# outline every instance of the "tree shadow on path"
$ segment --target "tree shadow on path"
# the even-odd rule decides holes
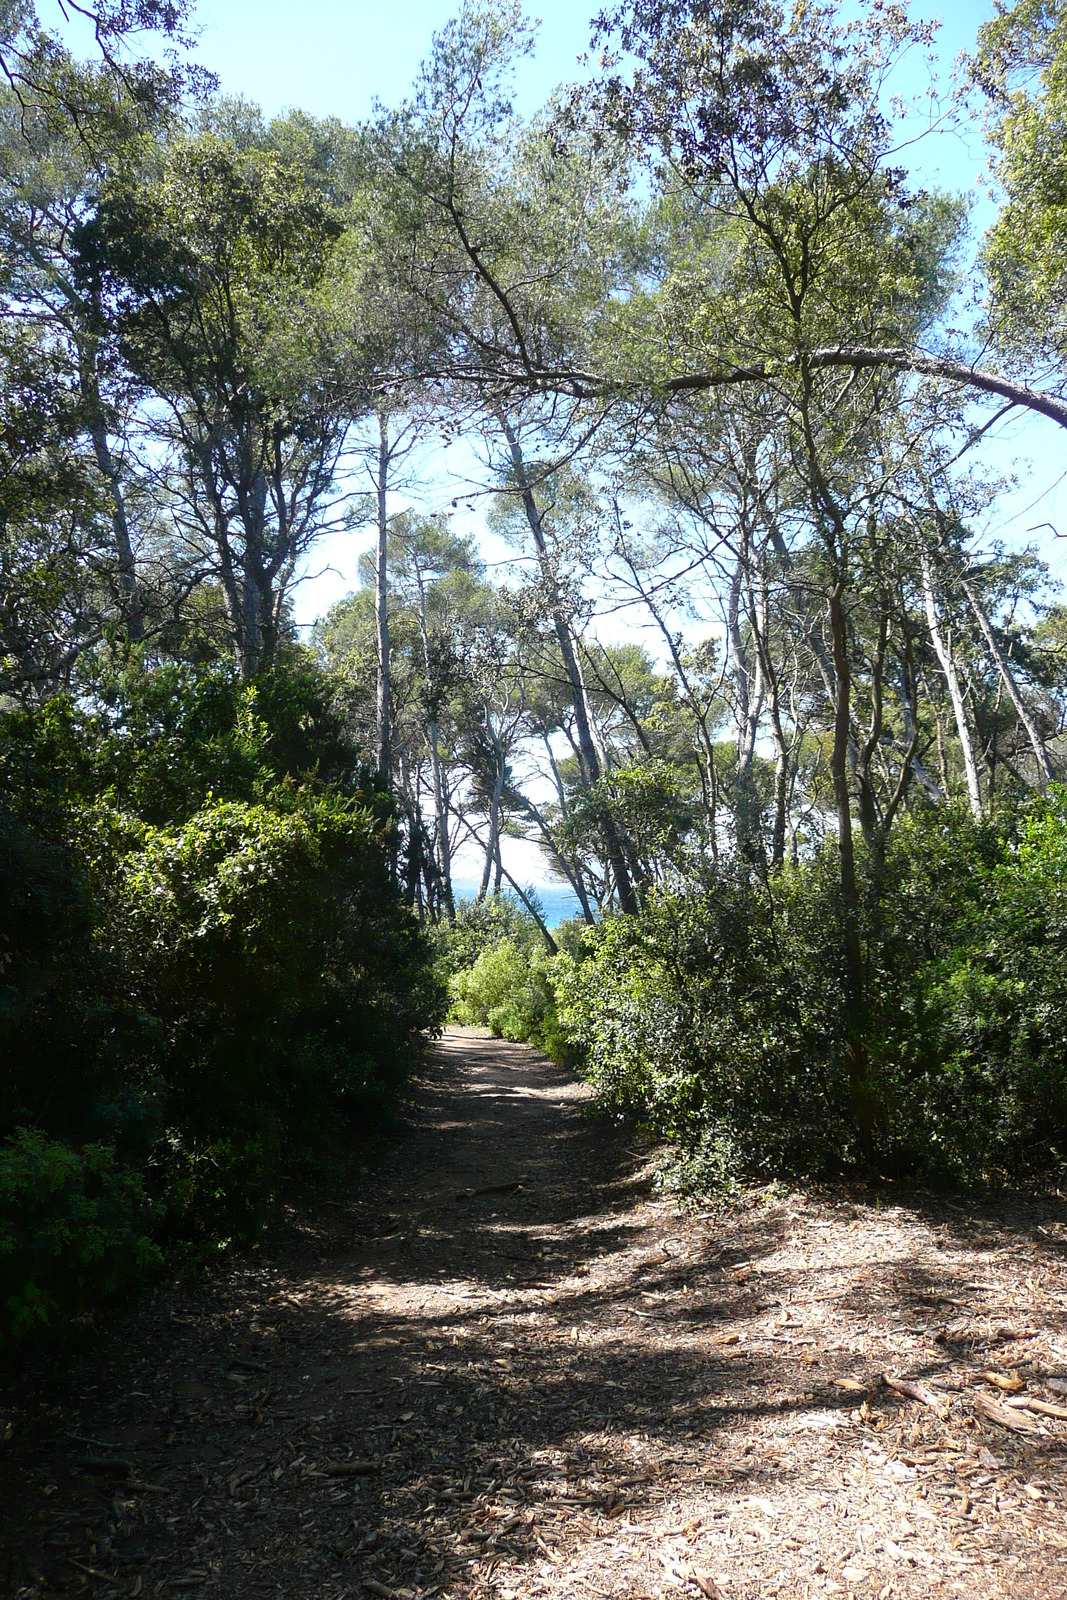
[[[789,1485],[833,1469],[845,1442],[866,1427],[857,1393],[876,1393],[872,1360],[902,1359],[891,1343],[900,1318],[943,1318],[953,1295],[897,1230],[857,1277],[848,1257],[857,1208],[825,1206],[813,1221],[800,1198],[686,1220],[652,1192],[649,1162],[608,1120],[590,1118],[587,1090],[532,1051],[453,1029],[436,1048],[405,1123],[357,1191],[336,1195],[248,1262],[196,1291],[163,1293],[125,1324],[126,1349],[112,1348],[98,1380],[78,1371],[64,1392],[42,1390],[0,1460],[10,1594],[347,1596],[581,1593],[634,1597],[683,1587],[717,1549],[714,1518],[799,1495]],[[831,1336],[837,1315],[886,1322],[867,1354]],[[730,1569],[733,1596],[771,1573],[767,1562]],[[908,1355],[916,1372],[937,1374],[945,1353],[925,1344]],[[695,1503],[716,1508],[679,1523]]]

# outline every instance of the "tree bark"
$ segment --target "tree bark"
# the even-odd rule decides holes
[[[493,745],[497,762],[489,815],[489,839],[486,847],[485,864],[479,890],[476,899],[476,904],[481,904],[487,895],[494,868],[498,867],[502,874],[499,839],[501,803],[505,777],[505,758],[502,743],[492,728],[490,716],[487,710],[486,717],[486,731]]]
[[[391,694],[388,601],[388,480],[391,455],[388,413],[379,411],[379,443],[376,491],[377,533],[375,602],[377,669],[376,703],[377,770],[382,780],[388,786],[391,763]]]
[[[739,852],[744,859],[754,864],[761,861],[762,856],[758,801],[755,789],[753,767],[756,739],[763,701],[762,672],[758,663],[751,677],[745,655],[740,623],[740,600],[744,576],[745,555],[742,551],[738,557],[728,596],[727,619],[727,645],[734,678],[737,706],[736,820]]]
[[[534,902],[530,898],[515,878],[504,868],[502,873],[537,925],[548,950],[551,955],[558,954],[558,947]],[[485,849],[485,844],[466,817],[460,818],[468,834],[481,848]]]
[[[585,786],[592,791],[600,780],[601,768],[585,684],[580,668],[569,623],[564,614],[554,574],[549,561],[546,537],[534,494],[529,482],[519,439],[505,413],[497,412],[507,442],[525,516],[533,537],[539,563],[549,594],[551,617],[570,690],[579,750],[579,764]],[[639,908],[613,817],[605,813],[601,826],[606,851],[622,912],[635,914]]]
[[[1043,793],[1054,777],[1052,766],[1040,732],[1024,701],[1008,662],[997,640],[985,609],[977,592],[965,575],[961,574],[959,580],[963,591],[970,605],[1015,711],[1027,734],[1034,756],[1038,774],[1038,787]]]
[[[135,644],[144,640],[144,619],[142,602],[121,480],[121,473],[112,453],[106,427],[101,412],[95,410],[90,423],[90,435],[98,468],[107,483],[111,506],[111,522],[115,544],[120,592],[122,597],[123,623],[128,643]]]
[[[982,814],[982,798],[979,774],[966,713],[966,707],[954,659],[942,635],[938,619],[931,558],[928,550],[924,548],[921,555],[921,566],[926,618],[932,642],[948,688],[960,744],[970,808],[973,816],[978,819]]]
[[[829,606],[836,690],[831,764],[839,842],[839,878],[842,898],[845,980],[846,1067],[849,1082],[853,1114],[864,1159],[869,1160],[873,1152],[873,1097],[869,1079],[869,1059],[865,1041],[866,1007],[866,983],[860,931],[860,901],[856,873],[852,823],[849,748],[851,721],[850,691],[851,682],[842,580],[837,580],[829,596]]]

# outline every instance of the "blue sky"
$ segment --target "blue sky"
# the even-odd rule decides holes
[[[202,30],[198,56],[219,75],[224,90],[242,92],[272,111],[295,105],[316,115],[332,114],[351,121],[367,115],[375,98],[390,104],[405,95],[434,33],[458,9],[443,0],[300,0],[216,0],[201,5],[196,13]],[[575,58],[589,44],[586,6],[553,2],[532,10],[545,20],[537,59],[524,68],[521,89],[524,107],[532,108],[541,102],[560,79],[576,76]]]

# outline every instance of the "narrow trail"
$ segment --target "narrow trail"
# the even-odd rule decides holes
[[[359,1597],[660,1597],[965,1596],[980,1600],[1067,1595],[1067,1232],[1062,1204],[970,1209],[920,1199],[884,1208],[841,1196],[757,1196],[692,1217],[652,1191],[647,1158],[608,1123],[585,1116],[586,1089],[530,1050],[451,1029],[434,1051],[410,1116],[373,1173],[310,1220],[295,1218],[256,1255],[200,1287],[159,1289],[65,1379],[0,1396],[0,1580],[20,1600],[50,1596]],[[918,1400],[883,1386],[883,1373],[928,1388]],[[1045,1411],[1005,1410],[1006,1399],[1037,1400]]]

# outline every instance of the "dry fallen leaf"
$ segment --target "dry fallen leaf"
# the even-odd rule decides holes
[[[836,1386],[851,1393],[867,1393],[871,1386],[855,1379],[847,1378],[843,1378],[834,1380]]]

